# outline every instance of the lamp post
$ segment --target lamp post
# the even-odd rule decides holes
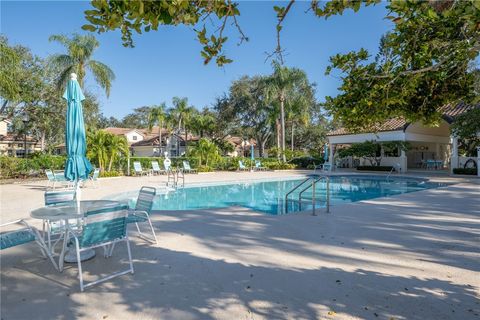
[[[24,156],[22,157],[26,158],[27,156],[27,125],[29,121],[29,117],[27,113],[25,112],[22,117],[22,121],[24,125]]]

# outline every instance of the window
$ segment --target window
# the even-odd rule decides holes
[[[21,143],[17,145],[18,147],[23,148],[23,143],[22,145]]]
[[[133,135],[135,136],[132,136],[132,140],[135,140],[133,141],[137,140],[137,136]]]

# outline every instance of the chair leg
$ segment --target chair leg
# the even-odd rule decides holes
[[[148,217],[148,221],[153,237],[155,245],[156,244],[158,244],[157,238],[153,227],[152,223],[150,219],[150,217]]]
[[[59,261],[59,271],[62,272],[63,270],[64,257],[66,252],[68,241],[69,236],[68,231],[66,231],[64,237],[64,244],[63,242],[62,250],[60,254]]]
[[[134,269],[133,264],[131,253],[130,245],[128,237],[128,235],[126,235],[126,241],[128,256],[129,260],[130,268],[132,274],[134,273]]]
[[[80,288],[83,293],[84,290],[83,279],[81,261],[80,250],[79,246],[78,239],[75,238],[75,243],[77,260],[78,270],[79,274]]]

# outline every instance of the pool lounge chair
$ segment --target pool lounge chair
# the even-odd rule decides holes
[[[150,172],[143,170],[140,162],[136,161],[132,164],[134,165],[134,171],[136,176],[141,175],[139,176],[146,175]]]
[[[86,212],[84,219],[83,227],[80,232],[67,227],[67,237],[72,239],[76,253],[80,285],[80,290],[83,292],[85,288],[111,279],[115,277],[129,273],[134,273],[129,240],[128,238],[126,218],[128,213],[128,205],[120,205],[115,207],[109,208],[97,209]],[[128,269],[114,273],[89,283],[84,283],[83,278],[82,265],[80,256],[81,252],[99,247],[104,247],[104,258],[112,256],[114,245],[119,242],[126,242],[129,265]],[[62,265],[67,247],[68,241],[64,241],[64,245],[60,258],[60,262]],[[63,265],[60,268],[62,269]]]
[[[196,169],[192,169],[189,162],[187,161],[183,161],[183,171],[186,173],[198,173]]]
[[[37,229],[28,225],[24,220],[21,219],[9,222],[0,225],[0,227],[4,227],[13,225],[15,224],[23,226],[21,229],[15,229],[0,233],[0,250],[8,249],[9,248],[35,241],[40,248],[41,252],[44,257],[48,257],[57,271],[58,269],[57,265],[50,251],[47,247],[42,237]]]
[[[161,169],[159,164],[158,161],[151,161],[152,171],[153,174],[165,174],[166,172],[165,170]]]
[[[86,187],[87,186],[87,182],[91,181],[94,188],[98,188],[98,180],[100,172],[100,170],[99,168],[95,168],[93,174],[86,179],[84,180],[82,180],[82,187]]]
[[[241,171],[248,171],[249,169],[244,165],[243,161],[239,160],[238,162],[239,166],[238,170]]]
[[[265,171],[269,168],[262,166],[261,162],[258,160],[256,160],[255,163],[255,170],[260,171]]]

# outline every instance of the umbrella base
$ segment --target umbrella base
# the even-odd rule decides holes
[[[75,250],[68,248],[64,258],[65,263],[77,263],[77,256]],[[95,257],[96,253],[94,249],[90,249],[84,251],[80,253],[80,260],[83,261],[89,260]]]

